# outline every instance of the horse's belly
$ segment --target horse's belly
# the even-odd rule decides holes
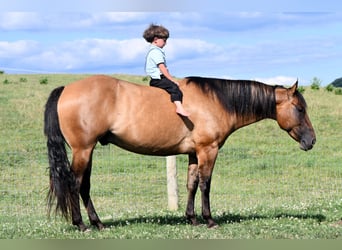
[[[106,134],[100,141],[103,144],[111,143],[129,151],[141,154],[152,155],[158,155],[163,156],[167,155],[180,154],[194,152],[194,146],[190,138],[185,135],[181,135],[178,133],[172,133],[172,131],[164,130],[160,131],[156,130],[131,130],[123,130],[120,132]]]

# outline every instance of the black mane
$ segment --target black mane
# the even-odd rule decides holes
[[[229,113],[233,113],[241,117],[244,116],[252,116],[258,119],[269,118],[275,118],[276,111],[275,88],[280,86],[270,86],[257,81],[241,80],[229,80],[212,78],[194,77],[186,77],[187,81],[187,84],[196,84],[205,94],[215,94],[222,105]]]

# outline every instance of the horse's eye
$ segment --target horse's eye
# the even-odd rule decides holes
[[[301,113],[303,113],[305,111],[303,107],[299,106],[296,106],[297,111]]]

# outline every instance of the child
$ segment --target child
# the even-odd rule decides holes
[[[189,114],[184,108],[182,104],[182,99],[183,95],[181,91],[178,86],[178,83],[173,79],[168,70],[166,65],[165,54],[163,49],[169,36],[169,31],[162,26],[152,24],[144,31],[143,35],[144,39],[151,44],[149,51],[146,57],[145,70],[147,74],[151,77],[150,86],[158,87],[163,89],[167,91],[171,96],[171,101],[175,103],[176,107],[176,112],[180,115],[187,117]]]

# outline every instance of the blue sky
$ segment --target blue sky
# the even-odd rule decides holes
[[[192,75],[239,79],[253,79],[272,84],[291,85],[298,77],[300,85],[308,85],[315,76],[325,85],[342,76],[342,13],[323,9],[306,11],[290,9],[290,11],[272,10],[241,10],[237,8],[225,9],[195,9],[191,11],[185,6],[166,11],[162,8],[151,11],[143,8],[133,11],[123,8],[90,9],[74,8],[66,10],[56,8],[52,13],[41,6],[39,10],[29,8],[23,8],[7,6],[0,14],[0,68],[7,73],[101,73],[110,74],[118,73],[144,75],[144,61],[148,46],[142,37],[143,30],[151,23],[161,24],[168,28],[171,36],[165,48],[169,70],[174,76],[183,77]]]

